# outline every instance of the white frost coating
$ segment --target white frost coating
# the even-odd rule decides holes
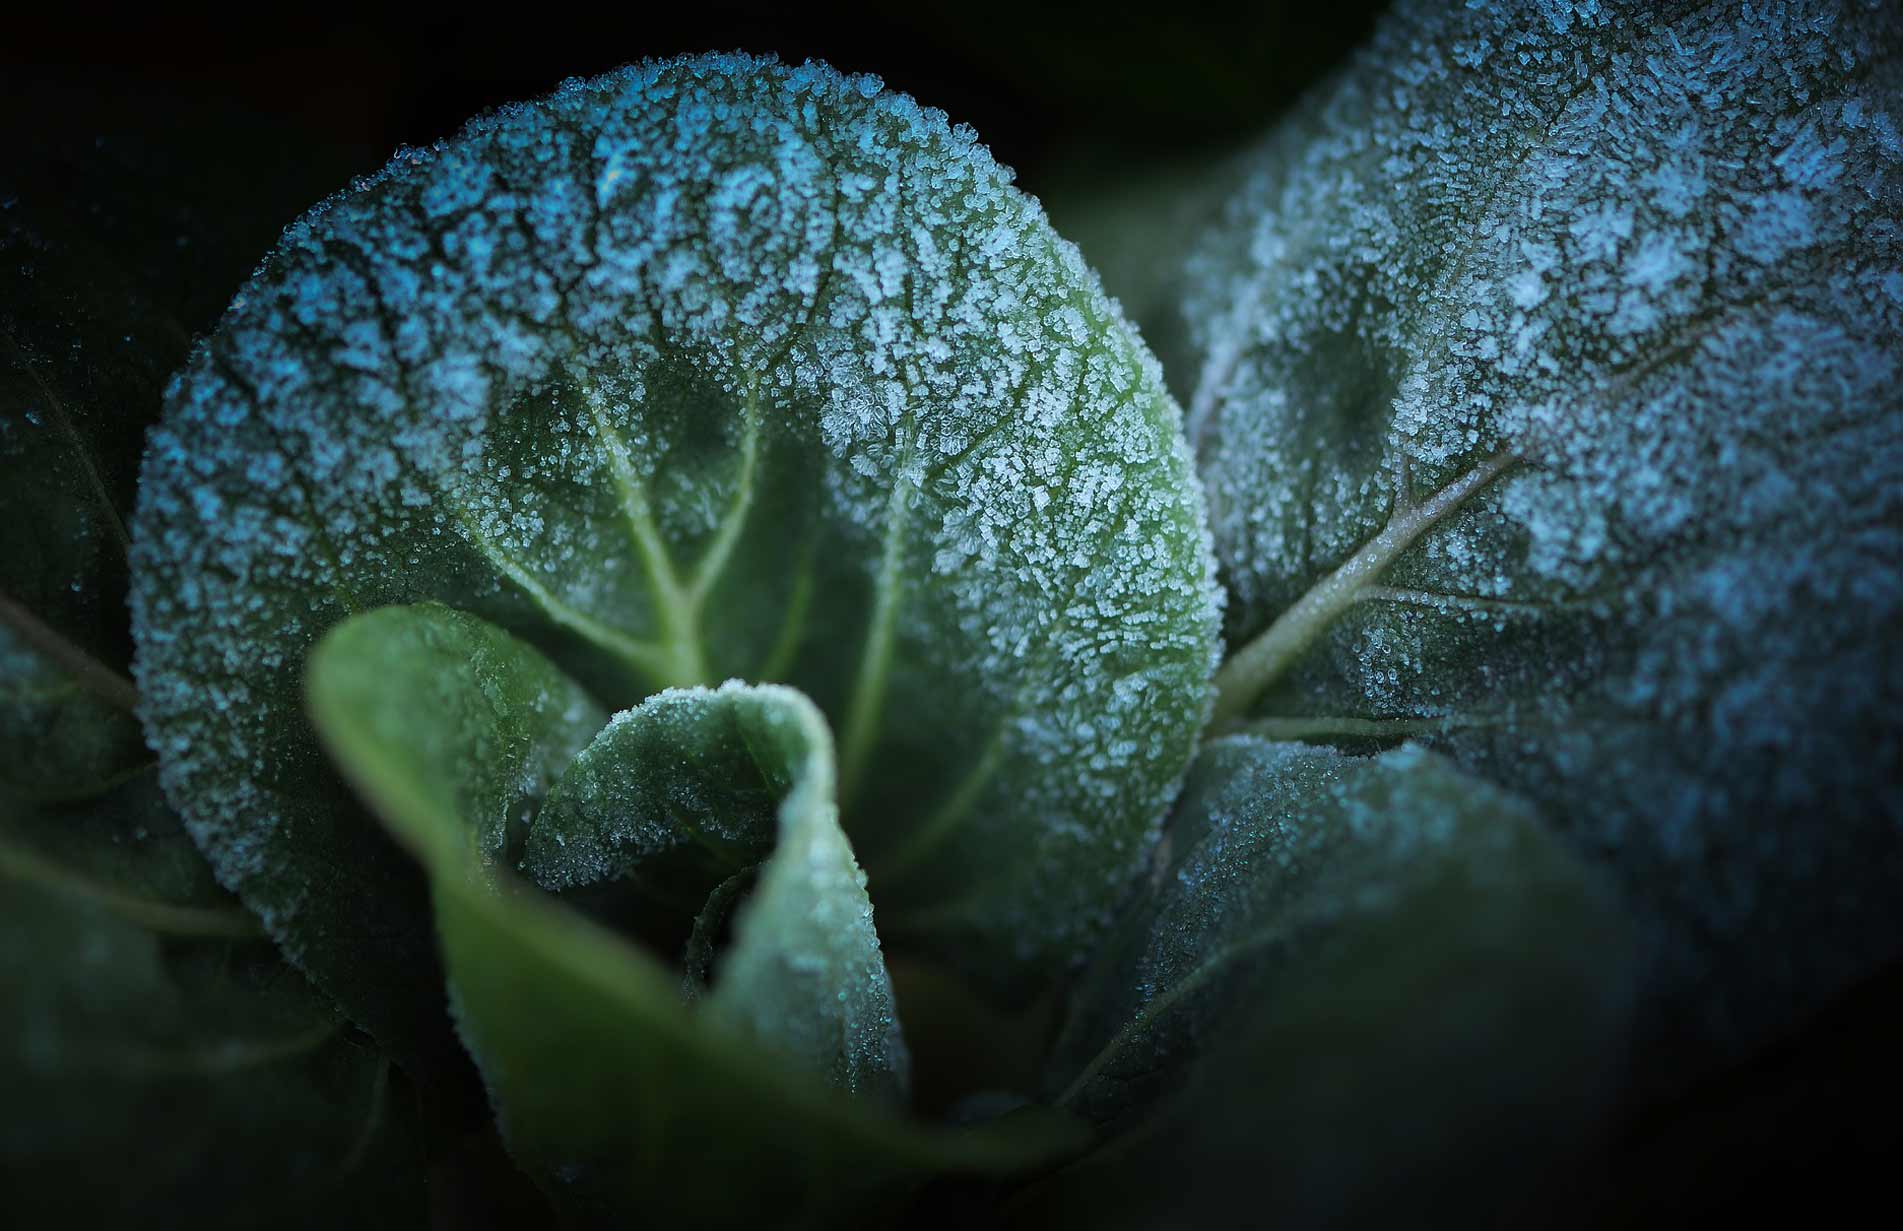
[[[136,670],[167,790],[220,870],[321,982],[342,954],[407,927],[402,907],[365,900],[363,865],[376,866],[298,718],[298,670],[312,640],[348,611],[430,598],[475,612],[542,644],[612,708],[664,686],[777,677],[813,695],[840,735],[843,812],[874,882],[900,891],[880,916],[914,940],[1013,981],[1075,955],[1140,862],[1205,711],[1217,603],[1196,485],[1155,366],[1086,270],[970,132],[863,77],[723,55],[636,66],[479,119],[452,142],[409,152],[295,224],[173,386],[145,468],[135,539]]]
[[[1903,721],[1903,580],[1903,308],[1892,291],[1903,263],[1903,155],[1895,138],[1903,25],[1895,5],[1766,1],[1675,6],[1403,3],[1352,66],[1258,152],[1253,173],[1190,263],[1188,322],[1205,365],[1193,424],[1237,643],[1251,637],[1381,530],[1395,504],[1422,500],[1498,449],[1525,459],[1380,572],[1255,711],[1329,737],[1365,720],[1433,740],[1558,811],[1583,845],[1619,861],[1638,900],[1666,922],[1657,956],[1669,1000],[1699,1035],[1747,1040],[1844,984],[1903,944],[1903,801],[1891,783]]]

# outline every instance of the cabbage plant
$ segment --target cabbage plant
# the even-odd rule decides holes
[[[955,1217],[1029,1224],[1315,1223],[1503,1217],[1589,1164],[1609,1125],[1757,1049],[1903,950],[1903,803],[1894,781],[1903,711],[1902,141],[1896,132],[1903,23],[1881,5],[1400,4],[1362,51],[1256,145],[1201,172],[1072,204],[1081,253],[966,128],[867,77],[733,53],[638,64],[499,111],[348,186],[293,223],[172,375],[142,453],[95,341],[144,306],[93,275],[47,214],[26,213],[4,240],[49,272],[10,305],[0,450],[8,524],[0,618],[6,1084],[59,1113],[7,1112],[3,1154],[29,1214],[212,1223],[477,1220],[584,1225],[876,1225]],[[48,281],[95,295],[36,304]]]

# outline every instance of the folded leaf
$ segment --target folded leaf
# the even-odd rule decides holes
[[[1710,3],[1401,5],[1344,75],[1257,150],[1251,175],[1191,260],[1189,316],[1199,377],[1189,416],[1231,602],[1219,716],[1273,736],[1372,747],[1414,737],[1537,802],[1587,851],[1611,853],[1652,936],[1654,1038],[1695,1044],[1701,1063],[1752,1044],[1903,948],[1903,804],[1890,771],[1903,751],[1903,658],[1894,651],[1903,599],[1903,179],[1903,17],[1894,5]],[[1691,1071],[1666,1047],[1657,1062],[1672,1082]]]
[[[782,680],[811,696],[839,734],[840,811],[881,899],[888,941],[952,962],[1002,995],[1024,992],[1085,949],[1146,853],[1204,711],[1216,622],[1198,493],[1156,368],[1076,256],[968,131],[867,79],[736,56],[640,65],[477,120],[453,141],[404,155],[295,225],[182,375],[150,454],[135,527],[137,670],[168,790],[212,858],[294,956],[376,1033],[411,1047],[428,1029],[413,975],[428,916],[370,821],[343,798],[299,714],[300,665],[317,636],[352,612],[433,599],[481,615],[540,647],[612,711],[667,685]]]
[[[1020,1139],[934,1136],[827,1089],[897,1093],[905,1060],[862,879],[834,819],[830,738],[816,709],[790,688],[741,686],[664,692],[603,729],[544,802],[553,766],[573,756],[589,713],[577,687],[536,650],[476,617],[437,605],[372,611],[335,627],[310,656],[310,706],[319,731],[349,777],[428,870],[458,1025],[489,1086],[510,1151],[572,1217],[609,1222],[641,1209],[709,1225],[756,1215],[791,1224],[893,1198],[938,1168],[994,1171],[1035,1164],[1076,1141],[1067,1124]],[[732,946],[716,960],[711,993],[690,1006],[662,961],[573,907],[509,874],[485,839],[496,815],[523,818],[538,808],[521,843],[529,873],[567,889],[616,880],[679,843],[699,843],[713,861],[766,857],[751,895],[738,909]],[[779,796],[777,829],[758,804]],[[734,878],[710,886],[723,899]]]
[[[1104,1218],[1114,1225],[1199,1224],[1244,1209],[1265,1225],[1376,1225],[1399,1218],[1436,1224],[1508,1210],[1547,1165],[1577,1146],[1607,1109],[1625,1046],[1632,982],[1628,934],[1608,886],[1550,835],[1525,803],[1412,745],[1367,759],[1244,736],[1213,741],[1199,757],[1169,830],[1169,856],[1146,900],[1112,939],[1079,994],[1057,1056],[1068,1083],[1058,1101],[1130,1135],[1058,1178],[1028,1206],[1065,1222]]]
[[[908,1063],[863,876],[838,823],[831,733],[813,704],[791,688],[728,683],[717,690],[668,690],[619,715],[582,752],[555,788],[529,836],[522,871],[547,888],[573,887],[611,878],[631,878],[631,893],[698,894],[705,906],[695,923],[702,947],[734,908],[740,874],[757,871],[731,922],[734,936],[700,1011],[760,1047],[846,1090],[903,1095]],[[656,858],[683,851],[701,855],[715,875],[695,882],[675,860],[660,877],[651,868]]]
[[[326,644],[324,667],[313,655],[310,678],[312,715],[354,779],[370,771],[359,765],[400,767],[401,774],[388,780],[428,797],[384,812],[404,844],[471,860],[471,869],[510,869],[528,840],[532,819],[550,789],[607,718],[580,687],[532,647],[479,618],[436,604],[372,611],[338,626]],[[448,819],[454,823],[424,830],[404,824],[411,815]]]

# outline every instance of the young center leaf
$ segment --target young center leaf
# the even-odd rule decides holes
[[[526,843],[523,871],[548,889],[584,887],[610,881],[617,896],[667,900],[686,894],[694,909],[688,994],[705,998],[700,1011],[764,1052],[777,1053],[841,1089],[899,1098],[905,1091],[908,1063],[862,872],[837,819],[833,739],[816,707],[794,689],[729,683],[718,689],[668,690],[617,716],[581,754],[552,793]],[[735,935],[710,982],[716,936],[730,924]],[[682,854],[714,874],[695,876]]]
[[[1043,1212],[1077,1225],[1223,1222],[1243,1209],[1266,1225],[1460,1220],[1500,1209],[1595,1127],[1621,1069],[1632,997],[1629,934],[1609,884],[1544,827],[1530,805],[1413,744],[1366,758],[1323,748],[1237,736],[1213,740],[1198,757],[1170,826],[1169,857],[1081,984],[1056,1055],[1057,1101],[1106,1126],[1113,1140],[1027,1200],[1027,1226]]]
[[[1400,5],[1351,65],[1259,149],[1250,175],[1190,261],[1185,314],[1199,353],[1187,428],[1207,487],[1217,554],[1231,594],[1217,720],[1272,736],[1370,747],[1414,737],[1539,803],[1577,844],[1618,864],[1635,909],[1652,920],[1658,1037],[1747,1046],[1896,952],[1903,939],[1903,812],[1890,781],[1903,729],[1903,658],[1893,650],[1903,607],[1903,236],[1902,21],[1893,5],[1713,3]]]
[[[957,1138],[923,1133],[885,1109],[904,1088],[905,1057],[863,880],[835,817],[831,739],[813,704],[784,686],[668,690],[614,719],[575,757],[585,723],[598,720],[578,687],[528,644],[469,614],[430,604],[365,613],[334,628],[310,655],[310,707],[319,732],[352,781],[427,868],[459,1029],[484,1074],[510,1151],[571,1217],[612,1221],[633,1208],[712,1224],[767,1214],[788,1225],[893,1197],[935,1169],[998,1170],[1035,1163],[1075,1140],[1067,1126]],[[644,882],[664,867],[668,900],[705,893],[693,935],[712,986],[687,986],[657,955],[595,918],[652,905]],[[731,912],[732,942],[720,952],[705,936]],[[521,870],[572,900],[541,891],[510,870]],[[552,790],[550,769],[573,759]]]
[[[214,861],[295,957],[374,1031],[410,1047],[429,1030],[413,976],[428,920],[392,849],[338,787],[299,714],[302,659],[317,636],[351,612],[433,599],[483,616],[538,646],[610,710],[662,688],[742,679],[790,683],[812,698],[838,735],[839,810],[878,895],[886,942],[951,963],[1008,997],[1081,952],[1140,864],[1204,713],[1217,619],[1198,491],[1155,367],[1077,257],[968,131],[869,80],[741,56],[640,65],[477,120],[453,141],[400,157],[295,225],[180,377],[145,470],[135,536],[137,670],[168,790]]]

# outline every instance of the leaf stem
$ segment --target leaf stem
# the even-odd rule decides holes
[[[1250,735],[1277,742],[1310,742],[1335,738],[1395,739],[1418,735],[1432,735],[1481,724],[1478,720],[1467,718],[1366,718],[1347,716],[1315,715],[1311,716],[1274,716],[1251,719],[1233,728],[1233,734]]]
[[[1252,935],[1210,953],[1196,968],[1174,985],[1155,997],[1137,1013],[1102,1047],[1056,1099],[1055,1106],[1066,1108],[1077,1098],[1122,1049],[1152,1024],[1167,1014],[1177,1003],[1206,984],[1224,967],[1287,939],[1287,929],[1277,927]]]
[[[364,1121],[355,1139],[339,1165],[340,1174],[348,1175],[355,1173],[367,1157],[370,1148],[383,1125],[385,1106],[388,1098],[391,1061],[386,1057],[379,1060]]]
[[[639,670],[663,679],[673,670],[674,658],[668,647],[658,643],[634,639],[565,602],[537,579],[523,564],[513,558],[482,532],[470,516],[464,515],[459,518],[469,541],[500,572],[528,595],[549,618],[592,643],[616,655]]]
[[[1414,503],[1404,488],[1398,492],[1394,510],[1386,527],[1288,608],[1266,630],[1235,653],[1216,675],[1217,698],[1213,720],[1219,727],[1237,722],[1264,691],[1286,673],[1313,640],[1357,600],[1357,596],[1428,530],[1519,460],[1518,454],[1504,450],[1487,457],[1421,503]]]
[[[102,700],[129,713],[135,713],[139,704],[139,694],[131,681],[107,667],[86,651],[43,622],[24,605],[4,592],[0,592],[0,623],[12,628],[29,646],[70,673],[77,682]]]
[[[897,848],[882,855],[867,855],[868,870],[877,878],[879,889],[888,890],[926,865],[925,861],[947,841],[970,813],[1002,762],[1005,749],[1005,726],[1001,725],[974,766],[950,793],[936,811],[910,831]]]
[[[753,499],[760,439],[759,378],[757,374],[750,384],[743,410],[744,417],[739,474],[734,499],[713,540],[703,555],[687,588],[686,597],[697,615],[708,593],[724,572],[746,522]]]
[[[797,558],[792,588],[785,605],[781,627],[755,678],[765,681],[777,681],[785,677],[799,651],[805,633],[806,619],[815,583],[813,558],[816,547],[815,536],[809,535],[802,545]]]
[[[128,1071],[159,1076],[205,1075],[212,1076],[236,1073],[307,1055],[339,1035],[343,1026],[338,1021],[323,1021],[305,1030],[277,1038],[231,1039],[173,1050],[135,1046],[116,1051],[111,1059]]]

